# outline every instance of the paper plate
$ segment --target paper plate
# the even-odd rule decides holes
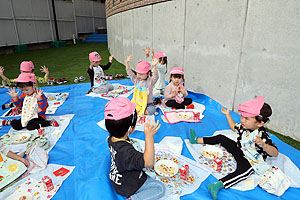
[[[19,144],[27,142],[30,138],[31,136],[31,134],[27,132],[22,132],[24,133],[20,133],[12,136],[11,141],[15,144]]]
[[[14,193],[6,199],[4,200],[16,200],[23,199],[20,197],[24,197],[22,196],[27,197],[24,199],[28,200],[32,200],[33,197],[31,193],[27,192],[19,192],[17,191]]]
[[[214,158],[214,156],[216,156],[220,158],[224,157],[223,156],[223,151],[219,148],[213,145],[207,145],[203,147],[201,152],[202,154],[205,158],[213,160]]]
[[[174,161],[168,160],[161,160],[157,162],[156,163],[154,167],[156,173],[161,176],[166,177],[171,177],[178,173],[178,166]]]

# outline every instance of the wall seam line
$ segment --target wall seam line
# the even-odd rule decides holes
[[[239,75],[242,59],[243,54],[244,40],[246,26],[248,11],[249,4],[249,0],[247,0],[246,4],[245,15],[244,24],[243,22],[242,38],[240,52],[239,60],[236,73],[235,87],[234,90],[232,106],[231,107],[234,112],[234,107],[236,103],[237,87],[238,87]]]

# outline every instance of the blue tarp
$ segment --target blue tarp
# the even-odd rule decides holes
[[[70,92],[69,96],[65,103],[56,111],[55,115],[76,114],[60,139],[49,154],[49,163],[73,166],[76,167],[73,172],[63,184],[53,199],[56,200],[67,199],[94,200],[99,199],[112,200],[120,200],[125,198],[115,193],[108,177],[110,166],[110,155],[106,140],[108,133],[99,127],[96,123],[104,118],[104,107],[108,100],[85,96],[85,92],[89,89],[90,83],[82,83],[84,84],[67,85],[46,87],[42,88],[45,92]],[[164,123],[161,119],[161,112],[156,118],[162,125],[160,129],[154,137],[154,141],[158,143],[166,136],[176,136],[186,140],[191,127],[195,129],[198,136],[208,136],[219,130],[229,129],[226,118],[220,111],[222,105],[205,95],[191,92],[189,92],[189,96],[196,102],[200,103],[206,106],[202,123],[187,123],[183,122],[175,124],[170,124]],[[250,199],[299,199],[300,189],[293,188],[289,188],[283,196],[277,197],[266,192],[258,187],[253,190],[244,192],[232,189],[224,189],[219,192],[219,199],[229,199],[233,200]],[[280,152],[286,155],[300,168],[300,156],[299,151],[281,141],[273,135],[271,135],[272,140],[276,143]],[[197,199],[212,199],[206,185],[217,180],[211,174],[194,193],[180,197],[184,200]],[[6,93],[8,89],[0,89],[0,101],[1,105],[9,102],[10,96]],[[136,131],[130,136],[132,137],[144,140],[144,132]],[[184,142],[182,153],[183,155],[194,160],[188,150]],[[0,136],[8,132],[11,126],[3,126],[0,130]],[[238,122],[241,118],[238,114],[231,112],[233,119]],[[126,85],[133,85],[129,79],[117,81]],[[1,110],[0,116],[6,111]],[[111,83],[115,83],[116,81],[111,81]]]

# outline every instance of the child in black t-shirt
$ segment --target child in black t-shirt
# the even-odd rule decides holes
[[[135,200],[144,199],[159,199],[164,196],[165,188],[161,182],[148,177],[142,169],[145,167],[152,167],[155,161],[154,148],[154,142],[153,137],[160,127],[158,121],[151,124],[148,122],[145,123],[145,150],[143,154],[135,150],[128,136],[129,135],[134,132],[137,119],[137,113],[135,109],[136,104],[129,101],[131,100],[124,97],[119,97],[110,101],[106,104],[104,112],[105,118],[105,125],[110,135],[107,140],[111,155],[111,168],[109,176],[115,190],[119,194],[125,196],[129,199]]]

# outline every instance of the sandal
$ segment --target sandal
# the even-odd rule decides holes
[[[80,82],[79,81],[78,77],[75,77],[74,82],[76,83]]]
[[[79,77],[79,81],[85,81],[86,80],[85,77],[81,76]]]
[[[123,74],[119,74],[119,78],[124,78],[124,75]]]
[[[117,77],[119,80],[119,74],[116,74],[114,78],[116,79]]]

